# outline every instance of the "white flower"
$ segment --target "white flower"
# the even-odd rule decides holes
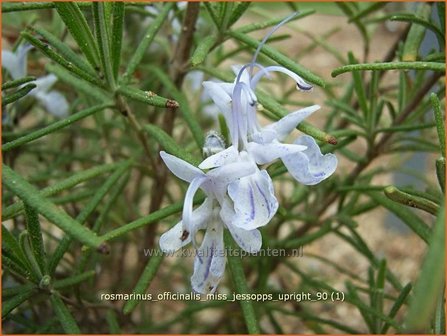
[[[268,76],[273,71],[285,73],[295,80],[299,90],[309,91],[313,88],[299,76],[285,68],[277,66],[262,68],[251,78],[248,67],[252,64],[242,67],[232,67],[236,75],[235,83],[224,83],[204,82],[204,89],[221,110],[227,121],[230,130],[233,134],[232,141],[238,146],[240,138],[244,144],[245,149],[257,164],[266,164],[280,158],[283,162],[292,176],[300,182],[307,185],[315,185],[333,174],[338,164],[336,156],[330,153],[323,155],[314,139],[307,135],[301,136],[292,144],[285,144],[281,142],[297,127],[300,122],[320,108],[318,104],[292,112],[278,121],[263,128],[259,126],[256,117],[256,109],[255,105],[257,100],[254,92],[256,85],[263,76]],[[209,168],[219,166],[222,157],[226,156],[226,162],[231,162],[237,154],[235,149],[230,148],[207,159],[207,166],[202,163],[201,168]],[[214,165],[208,164],[215,161]]]
[[[204,153],[207,157],[197,168],[178,158],[162,151],[160,154],[167,167],[178,177],[190,183],[185,196],[182,220],[160,238],[161,249],[170,254],[192,241],[196,247],[195,237],[198,230],[206,229],[205,236],[194,261],[194,273],[191,279],[193,289],[201,293],[214,292],[224,272],[225,262],[223,235],[224,228],[228,228],[237,244],[244,250],[252,253],[259,251],[262,241],[258,228],[264,226],[272,219],[278,208],[278,202],[275,196],[272,181],[266,170],[262,170],[257,166],[269,163],[277,159],[281,159],[292,175],[299,181],[305,184],[316,184],[333,173],[337,164],[337,158],[332,154],[322,155],[318,146],[313,138],[307,135],[299,137],[292,145],[282,143],[286,137],[305,118],[321,107],[315,105],[293,112],[273,124],[263,127],[259,125],[256,116],[257,99],[255,93],[256,86],[262,77],[269,76],[271,72],[282,72],[296,80],[298,90],[309,91],[313,88],[299,76],[287,69],[279,66],[263,67],[255,62],[260,49],[272,32],[294,16],[290,16],[277,25],[263,40],[255,53],[252,62],[241,67],[233,67],[236,77],[233,83],[219,83],[208,81],[203,83],[206,92],[218,107],[225,117],[231,138],[231,145],[224,150],[224,141],[211,132],[207,139]],[[202,205],[193,211],[193,197],[199,188],[203,190],[207,197]],[[253,75],[253,71],[255,67],[260,69]]]
[[[236,242],[245,250],[252,253],[260,250],[262,238],[260,233],[257,229],[252,230],[242,229],[230,221],[226,221],[225,212],[221,205],[232,202],[227,193],[228,186],[237,181],[255,173],[257,167],[253,162],[243,161],[233,163],[211,170],[206,173],[186,162],[163,151],[159,153],[166,165],[174,175],[190,184],[185,196],[182,220],[160,237],[159,245],[165,253],[173,253],[192,241],[195,246],[195,237],[198,231],[202,229],[206,230],[202,245],[198,248],[194,262],[194,272],[191,278],[191,283],[194,290],[200,293],[214,292],[224,273],[225,265],[225,257],[223,241],[223,228],[228,228]],[[207,197],[203,204],[193,211],[193,198],[199,188],[203,190]]]
[[[44,107],[50,114],[60,118],[68,115],[69,107],[68,103],[64,96],[59,91],[51,90],[51,88],[57,80],[56,76],[52,74],[37,78],[35,82],[36,88],[30,91],[29,95],[35,97]],[[27,73],[27,54],[33,47],[28,44],[20,44],[15,53],[10,51],[2,50],[2,67],[6,69],[10,74],[13,80],[25,77]]]

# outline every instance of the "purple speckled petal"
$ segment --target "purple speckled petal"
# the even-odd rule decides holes
[[[240,248],[249,253],[258,253],[262,245],[262,237],[260,232],[258,229],[250,230],[245,230],[238,227],[232,224],[227,224],[227,228],[228,228],[233,238]]]
[[[281,159],[291,175],[300,182],[306,185],[314,185],[329,177],[335,171],[338,162],[336,156],[330,153],[323,155],[321,152],[319,147],[315,141],[311,136],[304,135],[298,138],[295,142],[295,144],[305,145],[308,148],[304,151],[295,153],[284,157]]]
[[[217,286],[224,274],[226,261],[224,253],[223,232],[223,224],[217,217],[213,222],[208,225],[201,247],[197,251],[197,255],[194,260],[194,272],[191,278],[191,282],[193,290],[199,293],[206,294],[215,292]]]
[[[231,146],[226,149],[211,156],[205,159],[199,166],[200,169],[209,169],[222,166],[229,163],[235,162],[237,159],[239,154],[237,150],[234,146]]]
[[[265,170],[258,171],[254,174],[243,178],[228,185],[228,194],[233,202],[235,214],[231,223],[235,226],[247,230],[252,230],[265,225],[269,222],[278,209],[278,203],[274,193],[271,179]]]

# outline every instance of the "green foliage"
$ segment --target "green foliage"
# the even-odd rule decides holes
[[[27,74],[14,80],[4,68],[2,87],[2,182],[4,187],[2,201],[2,329],[9,334],[142,333],[238,334],[285,333],[445,333],[445,134],[445,3],[419,3],[415,8],[383,2],[293,3],[217,2],[162,3],[114,2],[2,2],[4,49],[15,50],[24,42],[35,47],[28,55]],[[296,92],[293,80],[276,77],[261,82],[256,94],[261,124],[277,120],[303,107],[319,103],[321,109],[294,130],[316,138],[324,153],[335,153],[340,163],[333,177],[315,186],[298,185],[280,161],[265,167],[274,181],[280,208],[270,223],[262,229],[263,247],[288,252],[287,256],[227,256],[228,270],[216,293],[230,293],[228,300],[143,301],[134,297],[119,301],[103,299],[102,294],[157,294],[167,292],[190,292],[191,257],[166,257],[158,248],[159,235],[180,221],[187,184],[169,173],[158,153],[163,150],[196,166],[203,160],[202,148],[207,130],[219,129],[228,145],[228,128],[223,117],[207,118],[209,99],[202,96],[202,80],[235,81],[230,66],[250,62],[263,34],[298,8],[300,12],[262,47],[257,61],[264,66],[279,64],[314,84],[315,94]],[[53,88],[69,102],[69,115],[61,118],[46,113],[47,105],[39,100],[35,80],[52,73],[59,79]],[[231,300],[232,293],[281,295],[303,293],[330,296],[318,303],[307,300]],[[415,155],[428,166],[409,169],[407,160]],[[397,233],[391,228],[395,221],[409,228],[407,234]],[[226,229],[224,246],[236,249],[235,243]],[[410,260],[410,274],[395,266]],[[206,197],[198,192],[193,205],[200,205]],[[304,256],[291,256],[304,246]],[[335,306],[341,305],[346,314],[341,316]],[[395,24],[396,31],[388,31],[386,24]],[[406,183],[394,178],[406,174]]]

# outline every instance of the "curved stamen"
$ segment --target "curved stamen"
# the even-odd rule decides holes
[[[279,66],[270,66],[260,70],[252,77],[250,85],[253,87],[255,87],[259,81],[263,76],[267,76],[270,72],[279,72],[283,73],[287,75],[296,81],[298,89],[304,91],[310,91],[313,87],[313,86],[304,81],[300,76],[293,72],[283,67]]]
[[[252,61],[250,64],[250,78],[253,73],[253,65],[254,65],[262,47],[264,46],[266,42],[276,30],[277,30],[283,25],[290,21],[292,19],[299,14],[299,12],[295,12],[285,18],[271,29],[264,37],[261,42],[258,46],[253,56]]]

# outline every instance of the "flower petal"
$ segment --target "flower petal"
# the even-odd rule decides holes
[[[297,152],[305,150],[306,148],[305,146],[292,144],[283,144],[277,141],[271,143],[265,144],[259,144],[255,142],[250,142],[246,145],[249,152],[254,158],[257,164],[264,164],[269,163],[281,157]]]
[[[329,177],[335,170],[337,166],[337,159],[335,155],[330,153],[323,155],[321,152],[319,147],[314,139],[310,136],[305,135],[298,138],[295,143],[307,146],[306,151],[299,152],[283,157],[282,160],[291,175],[300,182],[306,185],[314,185]]]
[[[215,169],[210,170],[207,174],[214,182],[219,183],[225,183],[227,184],[235,180],[252,174],[257,171],[257,167],[254,161],[249,158],[247,152],[244,151],[239,153],[240,157],[238,161],[232,163],[228,162],[224,165]]]
[[[228,85],[222,85],[223,83],[218,83],[210,81],[206,81],[202,84],[206,93],[213,101],[219,108],[226,118],[231,115],[231,107],[232,99],[229,93],[226,92]]]
[[[2,67],[6,69],[10,74],[13,79],[18,79],[26,76],[27,56],[28,52],[34,47],[27,43],[19,45],[15,53],[8,51],[2,51]]]
[[[55,83],[56,83],[58,79],[54,74],[51,74],[37,78],[35,82],[34,83],[36,84],[36,88],[32,91],[30,91],[34,93],[41,92],[48,92]]]
[[[256,173],[233,182],[228,187],[228,194],[234,203],[234,210],[236,214],[231,224],[246,230],[252,230],[265,225],[269,222],[278,209],[278,203],[274,194],[273,185],[270,177],[265,170],[259,171],[259,169]]]
[[[205,175],[201,170],[185,161],[173,155],[169,154],[164,151],[160,151],[160,155],[162,159],[168,168],[174,175],[183,180],[187,182],[191,182],[195,178],[199,176],[203,176]]]
[[[258,253],[262,245],[262,237],[260,231],[256,229],[252,230],[245,230],[236,226],[232,224],[227,224],[227,228],[228,228],[233,238],[240,248],[249,253]]]
[[[248,161],[241,161],[243,162],[230,163],[218,168],[212,170],[207,173],[209,177],[209,181],[205,186],[206,190],[213,190],[215,196],[219,202],[223,200],[223,198],[226,194],[228,185],[234,181],[247,176],[254,174],[258,168],[254,162]]]
[[[160,247],[163,252],[168,254],[173,253],[180,249],[182,247],[188,244],[192,240],[199,229],[205,229],[207,222],[212,214],[212,202],[208,197],[202,205],[192,212],[192,221],[193,227],[188,228],[184,227],[182,220],[161,236],[159,242]]]
[[[298,110],[287,115],[276,122],[267,126],[265,129],[268,130],[274,130],[276,133],[276,138],[280,141],[284,140],[287,136],[290,133],[296,128],[299,123],[316,111],[321,108],[319,105],[313,105],[308,107]]]
[[[217,286],[224,274],[226,261],[224,253],[223,232],[223,224],[217,219],[213,224],[209,226],[205,234],[202,244],[198,250],[194,262],[194,272],[191,278],[191,282],[193,290],[203,294],[212,293],[216,290]]]
[[[201,169],[209,169],[222,166],[226,164],[231,163],[236,161],[238,157],[238,152],[236,148],[233,147],[235,146],[231,146],[226,149],[215,154],[205,159],[198,167]]]
[[[56,117],[61,118],[68,116],[69,112],[69,105],[66,99],[60,92],[56,91],[44,92],[38,91],[34,95],[44,107],[46,111],[47,111],[51,114]],[[37,88],[31,91],[31,92],[35,91]]]
[[[1,54],[2,60],[2,67],[6,69],[9,73],[13,79],[17,79],[25,76],[23,72],[20,68],[18,60],[17,55],[10,51],[3,51],[3,49]]]

